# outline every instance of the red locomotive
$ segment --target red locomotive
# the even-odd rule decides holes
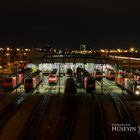
[[[6,89],[13,89],[20,85],[23,81],[24,80],[24,76],[21,72],[21,74],[14,75],[9,77],[4,78],[3,83],[3,87]]]
[[[87,93],[93,93],[95,90],[95,79],[91,76],[85,78],[84,87],[85,88]]]
[[[94,70],[92,74],[92,75],[95,79],[100,81],[101,79],[102,81],[103,76],[102,72],[99,70]]]
[[[25,91],[29,91],[33,89],[38,86],[38,84],[42,81],[43,77],[42,76],[42,72],[38,71],[34,73],[33,72],[32,76],[29,77],[24,79],[24,85]]]
[[[58,80],[58,75],[56,74],[49,74],[48,77],[48,83],[51,84],[57,84]]]
[[[133,76],[133,74],[132,73],[128,73],[119,71],[117,77],[116,75],[115,81],[118,85],[125,89],[129,92],[133,94],[134,95],[140,95],[140,81],[139,76]]]
[[[105,76],[106,78],[111,80],[115,80],[115,78],[116,74],[114,70],[108,69],[105,71]]]
[[[79,85],[86,89],[87,94],[88,93],[91,93],[95,91],[95,78],[93,76],[92,77],[88,71],[82,68],[77,68],[77,83],[81,84]]]

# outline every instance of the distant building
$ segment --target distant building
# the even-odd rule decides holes
[[[86,45],[84,44],[80,44],[80,51],[86,51]]]
[[[86,54],[87,53],[86,46],[85,44],[81,44],[80,47],[80,53],[82,54]]]

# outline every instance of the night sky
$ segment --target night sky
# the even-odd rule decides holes
[[[9,3],[9,0],[0,0],[0,42],[6,42],[10,40],[11,42],[27,44],[42,44],[42,46],[45,44],[51,44],[52,47],[61,48],[79,48],[80,43],[84,43],[90,48],[124,48],[128,47],[132,45],[139,48],[140,42],[140,11],[139,4],[134,1],[126,0],[94,0],[90,1],[86,0],[83,1],[79,0],[34,0],[30,1],[24,0],[11,0]]]

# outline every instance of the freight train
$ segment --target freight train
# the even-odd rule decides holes
[[[42,73],[43,72],[38,71],[34,73],[29,77],[24,79],[24,85],[25,91],[30,91],[37,87],[42,80],[43,80]]]

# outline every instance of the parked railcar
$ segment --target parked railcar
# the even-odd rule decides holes
[[[68,79],[67,77],[65,84],[65,88],[64,92],[66,97],[72,96],[76,94],[77,92],[77,90],[76,83],[73,77],[69,77]]]
[[[68,68],[66,74],[67,77],[72,77],[73,76],[73,72],[71,68]]]
[[[95,79],[100,81],[101,79],[102,81],[103,76],[102,72],[99,70],[94,70],[92,74],[92,75]]]
[[[82,87],[84,88],[85,80],[85,78],[90,77],[90,73],[86,70],[83,68],[79,68],[78,66],[77,71],[77,75],[76,80],[77,78],[77,83]]]
[[[8,77],[5,77],[3,80],[3,88],[7,89],[7,90],[16,88],[18,86],[22,83],[24,79],[24,75],[21,73],[22,74],[12,75]]]
[[[58,80],[58,78],[57,74],[49,74],[48,77],[48,83],[51,84],[57,84]]]
[[[123,87],[124,87],[124,79],[125,79],[124,75],[120,74],[116,76],[115,81],[117,84]]]
[[[105,77],[108,79],[112,80],[116,80],[115,79],[116,74],[114,70],[108,69],[107,69],[105,73]]]
[[[115,82],[123,88],[126,88],[127,83],[128,79],[129,79],[133,80],[134,78],[134,76],[132,74],[128,73],[120,73],[122,74],[118,74],[115,79]]]
[[[95,80],[91,75],[90,77],[86,77],[85,79],[84,86],[86,90],[87,93],[93,93],[95,90]]]
[[[135,77],[136,76],[132,76],[134,75],[130,73],[125,73],[124,75],[122,71],[120,75],[120,72],[119,74],[115,79],[116,83],[123,88],[129,92],[134,95],[140,95],[140,79]]]
[[[32,90],[37,87],[42,80],[42,72],[38,72],[40,71],[33,73],[32,76],[24,79],[24,85],[25,91],[29,91]]]
[[[140,95],[140,81],[134,80],[129,79],[127,82],[127,84],[126,89],[131,93],[134,95]]]
[[[88,71],[82,68],[77,68],[77,82],[81,84],[79,85],[84,88],[85,88],[87,93],[92,93],[96,90],[95,85],[95,78],[92,76],[91,75]]]
[[[51,84],[57,84],[58,80],[59,73],[58,69],[55,68],[55,70],[54,68],[48,76],[48,83]]]

